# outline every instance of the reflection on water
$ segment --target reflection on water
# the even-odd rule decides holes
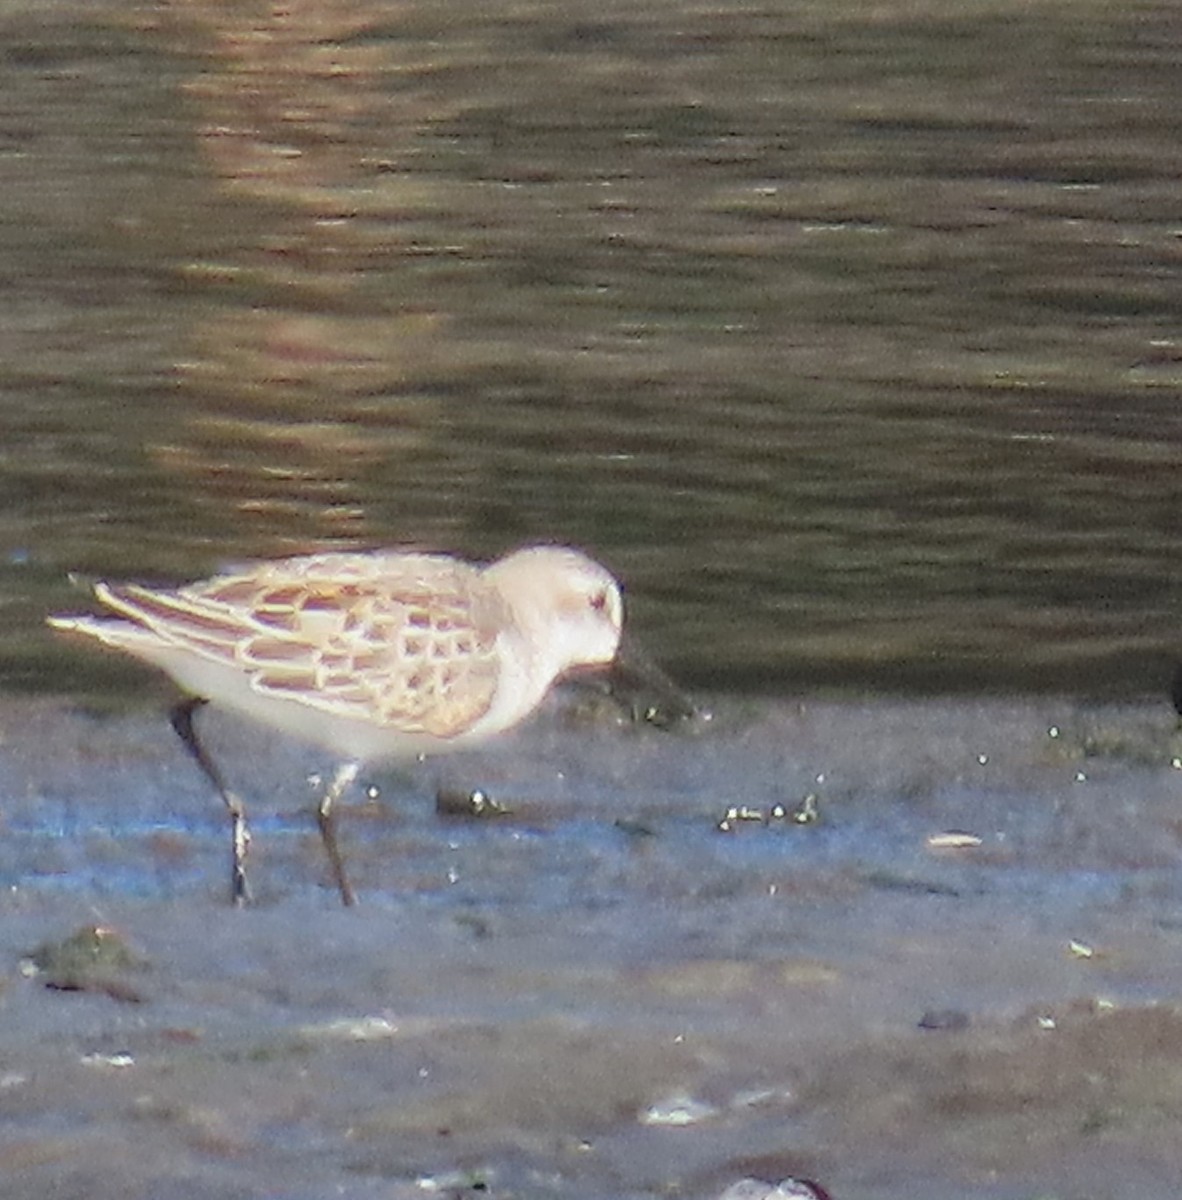
[[[0,426],[0,594],[10,630],[0,669],[9,685],[80,685],[79,667],[41,631],[43,612],[69,604],[67,570],[147,577],[201,575],[222,560],[338,545],[410,542],[490,556],[519,541],[550,538],[586,545],[629,580],[637,621],[656,652],[686,679],[793,689],[816,681],[877,686],[1035,686],[1144,691],[1164,683],[1172,646],[1178,499],[1177,178],[1182,166],[1177,71],[1182,20],[1171,6],[944,4],[599,7],[493,4],[298,3],[250,10],[192,0],[157,11],[128,4],[7,18],[0,237],[7,266]]]

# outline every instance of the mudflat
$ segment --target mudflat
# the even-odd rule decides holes
[[[740,1179],[813,1178],[837,1200],[901,1197],[1173,1197],[1182,1162],[1182,928],[1178,740],[1165,702],[1086,706],[1067,699],[714,699],[712,721],[674,735],[561,702],[494,748],[368,780],[342,807],[342,840],[362,903],[343,912],[325,870],[311,813],[310,751],[209,714],[209,737],[251,808],[254,907],[229,907],[224,813],[155,711],[99,717],[58,699],[0,701],[4,824],[0,937],[0,1163],[7,1196],[392,1197],[430,1194],[580,1197],[718,1196]]]

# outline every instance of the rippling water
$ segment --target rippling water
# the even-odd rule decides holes
[[[300,3],[256,11],[194,1],[170,5],[8,6],[1,63],[0,230],[6,299],[0,321],[0,595],[8,625],[0,676],[10,686],[105,688],[120,678],[112,664],[70,661],[41,628],[43,612],[72,605],[66,572],[181,579],[230,560],[337,545],[408,542],[484,556],[533,538],[585,544],[627,579],[636,623],[661,657],[690,683],[794,690],[821,682],[880,688],[1062,688],[1141,693],[1161,686],[1175,645],[1180,349],[1179,340],[1182,11],[1170,4],[645,4]]]

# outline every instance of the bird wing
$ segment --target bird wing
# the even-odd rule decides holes
[[[495,639],[506,618],[502,603],[474,567],[443,556],[326,554],[263,564],[171,591],[134,586],[101,585],[98,594],[106,603],[169,644],[242,671],[257,692],[290,700],[341,717],[403,731],[445,738],[463,733],[490,708],[500,675]]]

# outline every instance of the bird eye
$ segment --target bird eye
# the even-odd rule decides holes
[[[590,600],[590,605],[592,609],[598,612],[604,611],[608,606],[608,596],[606,588],[595,593]]]

